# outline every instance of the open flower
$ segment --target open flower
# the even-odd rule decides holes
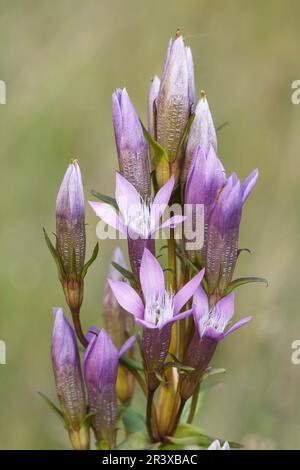
[[[148,388],[155,389],[159,383],[154,372],[160,371],[167,355],[170,342],[172,324],[177,320],[184,318],[191,313],[191,309],[180,313],[181,310],[193,295],[203,278],[204,270],[200,272],[175,294],[165,289],[164,275],[163,271],[159,263],[149,250],[145,248],[141,264],[140,273],[140,280],[144,301],[144,303],[135,290],[126,283],[118,281],[110,280],[110,285],[115,296],[120,305],[126,310],[134,315],[137,323],[143,327],[142,349],[148,377]]]
[[[143,200],[140,195],[131,183],[126,180],[122,175],[116,172],[116,191],[115,195],[117,204],[119,209],[119,214],[108,204],[100,202],[89,202],[98,217],[127,237],[128,241],[129,256],[132,269],[134,274],[138,276],[141,260],[145,246],[154,254],[154,239],[155,235],[160,229],[167,228],[173,228],[185,219],[183,216],[175,215],[160,225],[159,222],[169,202],[174,186],[174,177],[171,177],[163,187],[157,193],[153,201],[148,199]]]
[[[210,445],[207,450],[230,450],[229,442],[225,441],[222,447],[221,444],[219,440],[217,439],[210,444]]]
[[[107,332],[103,328],[98,334],[93,328],[94,336],[90,336],[90,340],[84,356],[84,377],[87,388],[89,401],[89,411],[95,415],[92,418],[92,425],[97,441],[97,445],[100,447],[112,448],[115,443],[115,437],[117,414],[117,403],[116,386],[119,358],[131,348],[135,340],[134,336],[130,337],[122,346],[118,351]]]
[[[231,326],[226,330],[227,325],[231,321],[234,314],[234,300],[235,296],[233,292],[219,300],[214,307],[209,307],[209,299],[203,288],[199,286],[194,295],[193,300],[193,313],[195,325],[195,333],[188,349],[184,363],[193,368],[195,371],[181,378],[181,394],[185,399],[193,394],[203,374],[209,365],[218,343],[229,334],[238,329],[250,321],[252,317],[248,316],[241,319]]]

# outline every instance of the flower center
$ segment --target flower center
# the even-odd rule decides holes
[[[161,295],[157,296],[146,299],[145,314],[145,321],[149,322],[155,325],[160,328],[167,322],[173,318],[174,308],[174,293],[166,291]]]
[[[151,209],[152,201],[150,197],[144,200],[142,198],[140,204],[134,204],[129,206],[126,216],[126,224],[128,229],[139,235],[143,238],[147,238],[151,235],[152,221],[152,216]]]

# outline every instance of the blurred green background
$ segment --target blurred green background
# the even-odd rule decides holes
[[[0,129],[1,253],[0,338],[7,343],[7,365],[0,365],[0,448],[41,449],[69,447],[64,431],[38,395],[38,390],[56,399],[49,353],[53,305],[65,305],[54,264],[46,248],[42,233],[42,225],[50,232],[55,228],[54,210],[56,194],[69,159],[76,156],[80,162],[87,199],[92,188],[111,195],[114,189],[114,173],[117,163],[111,119],[111,95],[115,88],[126,86],[141,118],[146,119],[146,98],[150,77],[161,72],[168,39],[179,26],[193,51],[197,89],[205,88],[216,125],[228,121],[229,125],[219,133],[219,154],[228,172],[236,170],[242,179],[255,167],[260,168],[260,180],[245,208],[239,245],[252,249],[252,256],[242,254],[236,275],[254,275],[267,277],[271,286],[253,285],[240,287],[237,293],[237,315],[254,314],[254,320],[249,326],[222,343],[213,362],[213,366],[226,368],[227,372],[207,394],[198,422],[211,434],[248,443],[253,447],[300,448],[300,367],[291,364],[291,341],[300,339],[299,284],[298,254],[299,250],[300,107],[291,103],[291,83],[300,77],[299,49],[300,45],[299,23],[300,5],[299,1],[199,1],[78,0],[42,1],[0,0],[0,78],[7,84],[7,105],[0,105]],[[82,315],[85,328],[100,321],[103,287],[114,242],[101,242],[100,256],[88,274]],[[96,219],[87,207],[89,254],[96,240]],[[144,406],[138,395],[134,403],[140,409]]]

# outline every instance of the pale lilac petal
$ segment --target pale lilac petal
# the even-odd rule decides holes
[[[192,308],[181,313],[174,315],[173,318],[166,322],[163,326],[174,323],[176,321],[181,320],[192,314],[193,311]]]
[[[213,311],[220,320],[224,326],[225,329],[225,327],[232,318],[234,314],[234,306],[235,296],[234,292],[231,292],[231,293],[224,297],[219,300],[215,306],[214,310]]]
[[[126,283],[124,282],[108,279],[108,282],[113,292],[113,293],[121,307],[122,307],[127,311],[132,314],[137,318],[143,318],[144,312],[144,307],[142,301],[134,289]]]
[[[195,292],[193,298],[193,310],[194,320],[195,324],[200,336],[201,336],[200,325],[201,318],[208,315],[209,311],[209,306],[208,297],[205,291],[202,287],[201,284],[198,289]]]
[[[135,336],[132,336],[126,340],[119,350],[119,357],[121,357],[132,347],[135,342]]]
[[[249,322],[252,318],[252,316],[248,316],[239,320],[228,329],[224,334],[224,336],[226,336],[236,330],[240,328]]]
[[[141,201],[140,195],[133,185],[125,178],[121,174],[117,172],[116,175],[116,187],[115,196],[119,209],[125,220],[129,210],[130,206],[136,206],[140,205]]]
[[[200,272],[191,279],[186,285],[182,287],[179,291],[174,297],[174,310],[175,316],[194,294],[196,290],[199,286],[202,279],[203,278],[205,269],[203,268]]]
[[[136,323],[144,328],[153,329],[158,329],[158,327],[153,323],[148,322],[140,318],[137,318],[136,316]]]
[[[159,230],[161,229],[170,228],[174,228],[179,224],[184,222],[187,218],[186,216],[175,215],[160,225]]]
[[[165,290],[164,275],[163,271],[159,263],[153,254],[145,247],[142,259],[140,269],[140,280],[143,293],[145,299],[150,298],[157,297],[163,294]]]
[[[99,334],[99,329],[95,326],[91,326],[90,328],[89,326],[88,332],[86,334],[86,338],[89,343],[90,343],[90,342],[93,338]]]
[[[169,180],[165,183],[157,193],[153,201],[153,204],[165,204],[167,205],[171,197],[175,182],[174,176],[172,175]]]
[[[123,234],[126,235],[126,230],[118,215],[114,209],[113,208],[113,207],[108,204],[100,202],[89,201],[89,203],[92,208],[98,217],[110,226],[119,231]]]
[[[259,175],[259,173],[258,169],[255,169],[244,181],[242,184],[241,188],[242,192],[243,203],[245,202],[250,194],[256,183]]]

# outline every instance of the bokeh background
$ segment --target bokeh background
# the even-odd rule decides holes
[[[126,86],[141,118],[146,119],[146,98],[150,77],[161,72],[168,39],[179,26],[193,50],[197,89],[205,88],[216,125],[228,121],[229,125],[219,133],[219,154],[228,172],[236,170],[242,179],[255,167],[260,168],[260,180],[245,208],[239,245],[252,249],[252,255],[242,254],[236,274],[264,276],[269,279],[269,288],[259,285],[242,286],[237,293],[237,315],[254,314],[254,320],[248,327],[224,341],[214,359],[214,366],[227,368],[227,373],[207,393],[198,421],[209,434],[250,443],[252,447],[300,448],[300,367],[291,363],[291,342],[300,338],[299,285],[299,247],[300,107],[291,103],[291,83],[300,77],[299,49],[300,45],[299,25],[300,5],[298,1],[272,0],[259,1],[165,0],[140,1],[136,0],[63,0],[54,2],[30,0],[0,0],[0,78],[7,84],[7,105],[0,105],[0,190],[1,194],[0,337],[7,343],[7,365],[0,365],[0,448],[45,449],[69,447],[64,431],[36,392],[41,391],[56,400],[49,352],[53,305],[65,305],[54,264],[46,248],[42,233],[42,225],[50,232],[55,228],[54,210],[56,194],[69,159],[77,156],[81,165],[87,199],[92,188],[107,194],[113,194],[116,157],[111,119],[111,95],[115,88]],[[101,321],[102,296],[109,258],[115,243],[106,241],[100,244],[100,256],[88,274],[82,315],[84,327]],[[87,207],[89,253],[96,242],[96,219]],[[144,406],[139,394],[134,403],[138,409]]]

